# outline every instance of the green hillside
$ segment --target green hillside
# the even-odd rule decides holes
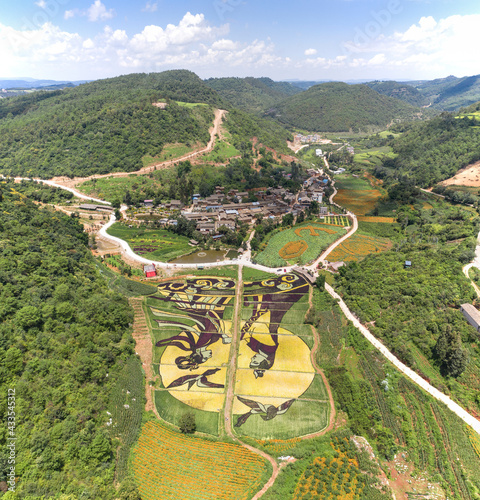
[[[463,107],[468,106],[480,100],[480,75],[461,77],[459,78],[451,75],[445,78],[442,78],[429,81],[417,81],[407,82],[412,86],[417,89],[431,107],[435,109],[450,111],[455,111]]]
[[[215,90],[222,97],[230,102],[234,106],[246,111],[258,113],[266,108],[270,107],[289,96],[294,95],[302,90],[287,82],[275,82],[269,78],[255,78],[251,77],[243,78],[232,78],[212,78],[205,81],[206,85]]]
[[[157,156],[166,143],[206,143],[209,137],[208,130],[213,120],[213,112],[210,106],[223,107],[227,104],[196,75],[188,71],[180,70],[154,74],[135,74],[97,81],[60,91],[48,92],[39,92],[0,101],[0,172],[14,175],[49,177],[57,175],[80,176],[117,171],[132,171],[142,167],[142,157],[146,155]],[[199,102],[211,105],[194,107],[178,106],[175,101],[192,103]],[[159,100],[168,101],[168,107],[163,110],[151,105]]]
[[[344,83],[336,82],[317,85],[305,91],[283,101],[269,110],[268,114],[284,124],[311,131],[324,132],[332,132],[368,130],[385,127],[395,120],[414,119],[418,114],[420,110],[398,100],[382,95],[365,85],[349,85]]]
[[[375,90],[379,93],[383,95],[401,100],[413,106],[422,106],[430,104],[428,100],[424,95],[422,95],[418,89],[410,85],[393,81],[375,81],[366,83],[367,86]]]
[[[390,142],[396,157],[393,159],[385,158],[383,166],[376,169],[376,175],[386,179],[407,176],[416,184],[422,187],[427,187],[452,176],[460,169],[480,159],[480,130],[476,117],[468,118],[468,114],[480,110],[480,102],[467,109],[467,116],[455,116],[446,112],[428,121],[409,125],[402,128],[404,133]]]
[[[31,194],[33,186],[4,181],[0,188],[0,282],[0,393],[0,411],[5,417],[0,436],[0,484],[3,497],[11,465],[11,437],[16,439],[14,448],[16,493],[6,493],[5,498],[84,498],[111,500],[120,497],[113,484],[114,474],[118,483],[123,482],[127,472],[129,451],[139,432],[144,404],[144,392],[141,365],[134,352],[130,326],[134,316],[125,297],[109,289],[87,245],[88,238],[77,218],[40,208],[24,193]],[[43,201],[50,204],[58,198],[55,191],[40,187]],[[7,432],[7,409],[16,419],[10,419]]]

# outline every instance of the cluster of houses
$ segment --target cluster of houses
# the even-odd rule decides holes
[[[322,137],[320,135],[316,134],[305,135],[301,134],[296,134],[294,137],[294,143],[303,143],[301,144],[316,143],[322,141]]]
[[[196,222],[196,228],[201,234],[210,236],[214,238],[222,238],[218,233],[219,228],[223,226],[233,231],[241,224],[253,224],[259,219],[268,219],[280,222],[285,214],[291,213],[294,217],[304,210],[308,209],[313,201],[323,203],[324,189],[328,186],[329,180],[320,170],[311,169],[307,171],[310,177],[303,183],[302,190],[296,195],[281,186],[274,188],[258,188],[247,191],[240,191],[236,189],[227,190],[222,186],[216,186],[215,193],[207,197],[201,197],[199,193],[192,196],[192,204],[185,208],[179,200],[173,200],[158,207],[163,212],[180,214],[188,220]],[[174,225],[178,222],[172,217],[166,217],[157,221],[163,225]],[[153,209],[153,200],[145,200],[144,205],[146,209]],[[320,210],[321,215],[325,215],[329,212],[325,205]]]

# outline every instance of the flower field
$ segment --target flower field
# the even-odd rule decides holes
[[[357,218],[359,222],[363,222],[382,223],[395,223],[396,219],[392,217],[371,216],[358,216]]]
[[[373,253],[377,253],[388,250],[392,247],[391,241],[386,238],[368,236],[356,233],[355,233],[332,251],[328,256],[328,260],[332,262],[343,261],[355,261]]]
[[[366,480],[359,468],[355,451],[351,443],[345,438],[342,440],[335,438],[331,445],[335,451],[334,457],[316,457],[313,462],[305,471],[297,484],[292,500],[305,500],[313,498],[332,499],[341,498],[344,500],[352,500],[359,497],[366,485]]]
[[[289,229],[284,229],[279,231],[272,235],[260,253],[254,258],[257,263],[271,267],[280,267],[287,264],[305,264],[313,260],[328,246],[337,239],[345,234],[344,227],[349,225],[347,217],[328,217],[342,224],[325,224],[318,222],[307,222]]]
[[[378,189],[373,187],[365,180],[357,178],[339,178],[336,182],[336,186],[338,191],[334,199],[334,201],[343,207],[351,211],[357,215],[366,215],[374,209],[377,202],[384,194]]]
[[[147,422],[143,428],[136,448],[134,452],[133,467],[136,481],[143,500],[201,500],[248,500],[261,488],[263,475],[266,470],[266,462],[261,457],[238,445],[227,443],[208,441],[179,434],[156,422]]]

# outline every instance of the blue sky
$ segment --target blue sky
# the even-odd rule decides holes
[[[24,76],[55,79],[95,79],[135,72],[147,72],[178,68],[190,69],[203,78],[226,76],[266,76],[276,79],[340,80],[375,79],[429,79],[451,75],[461,76],[480,74],[480,59],[476,54],[479,45],[477,33],[480,22],[480,6],[478,0],[346,0],[326,1],[301,0],[285,2],[280,0],[192,0],[188,1],[144,0],[137,2],[122,0],[18,0],[0,5],[0,78]]]

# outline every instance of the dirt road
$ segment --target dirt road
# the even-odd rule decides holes
[[[210,139],[207,145],[203,148],[198,149],[181,157],[155,164],[133,172],[117,172],[106,174],[96,174],[86,177],[74,177],[73,179],[66,177],[55,177],[50,179],[50,183],[66,187],[73,188],[82,183],[88,180],[112,177],[126,177],[132,175],[143,175],[158,169],[168,168],[178,162],[187,160],[211,151],[214,147],[216,136],[219,132],[222,121],[227,112],[226,110],[216,109],[215,112],[215,116],[213,124],[209,131],[210,133]]]

